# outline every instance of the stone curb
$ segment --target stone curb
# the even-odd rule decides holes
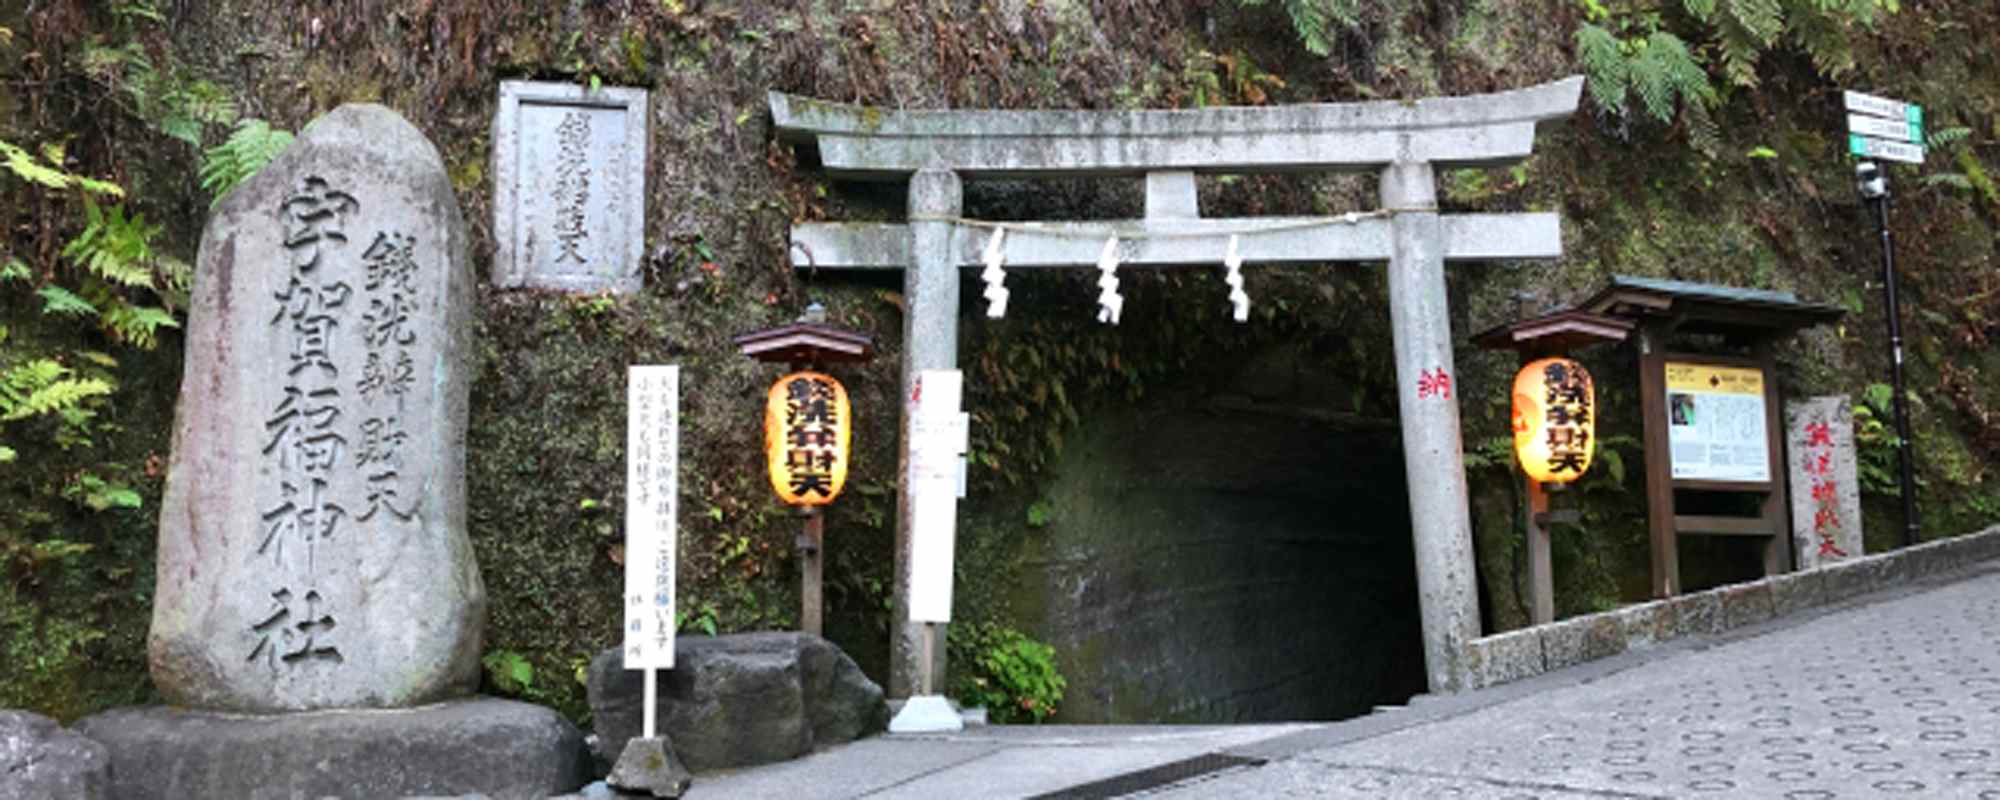
[[[2000,558],[2000,524],[1979,532],[1933,541],[1887,553],[1865,556],[1806,571],[1790,573],[1481,637],[1466,644],[1464,687],[1469,690],[1499,685],[1688,636],[1718,634],[1969,567],[1980,562]]]

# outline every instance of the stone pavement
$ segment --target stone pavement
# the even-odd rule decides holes
[[[1783,798],[1790,800],[1903,797],[2000,799],[2000,565],[1988,564],[1949,583],[1927,583],[1730,637],[1637,654],[1494,690],[1511,696],[1475,709],[1447,711],[1379,735],[1341,734],[1335,726],[1264,745],[1272,762],[1151,793],[1155,797],[1521,798]],[[1422,705],[1376,717],[1424,713]]]
[[[1310,730],[1319,726],[1293,725],[1194,726],[1009,726],[972,727],[953,735],[885,735],[829,749],[798,760],[727,773],[698,775],[686,800],[721,798],[777,798],[781,800],[832,800],[850,798],[913,800],[1028,797],[1186,759]]]
[[[700,778],[687,797],[877,798],[1096,797],[1569,798],[1781,798],[1788,800],[1900,797],[2000,799],[2000,562],[1715,637],[1679,641],[1495,688],[1446,697],[1420,697],[1409,707],[1322,726],[977,728],[944,737],[879,737],[782,765]],[[1233,766],[1164,785],[1144,770],[1203,756],[1228,756]],[[1215,757],[1181,772],[1225,766]]]

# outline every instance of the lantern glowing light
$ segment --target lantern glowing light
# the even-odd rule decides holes
[[[1514,381],[1512,415],[1515,449],[1520,464],[1531,480],[1547,483],[1567,483],[1580,478],[1590,465],[1594,451],[1594,388],[1589,373],[1578,362],[1565,358],[1542,358],[1523,367]]]
[[[831,503],[840,493],[847,476],[851,433],[851,415],[847,393],[838,381],[822,373],[803,371],[784,376],[774,383],[768,393],[764,426],[768,472],[772,487],[786,505],[816,506]]]

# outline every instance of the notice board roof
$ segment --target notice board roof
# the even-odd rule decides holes
[[[1786,334],[1808,327],[1837,321],[1847,312],[1836,306],[1803,301],[1792,292],[1716,285],[1675,280],[1614,275],[1609,285],[1578,306],[1584,311],[1645,321],[1649,319],[1666,320],[1678,330],[1696,333],[1718,333],[1766,337]]]

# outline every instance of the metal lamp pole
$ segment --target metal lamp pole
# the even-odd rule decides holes
[[[1873,161],[1862,161],[1856,166],[1857,186],[1862,197],[1874,208],[1882,255],[1886,313],[1891,353],[1891,378],[1894,420],[1897,434],[1901,494],[1905,526],[1903,540],[1904,547],[1918,543],[1920,522],[1917,514],[1911,452],[1911,436],[1905,398],[1903,342],[1892,236],[1888,222],[1890,196],[1886,175]]]

